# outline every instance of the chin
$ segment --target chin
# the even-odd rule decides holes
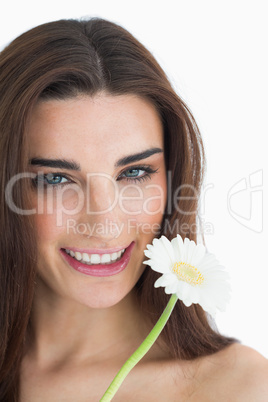
[[[79,297],[79,302],[85,305],[90,308],[99,309],[103,309],[110,308],[122,303],[126,302],[132,293],[132,289],[125,289],[115,287],[111,285],[103,286],[96,290],[88,290],[87,295],[86,294],[82,301]]]

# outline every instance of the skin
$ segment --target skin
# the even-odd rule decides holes
[[[62,101],[52,101],[40,102],[33,112],[28,132],[29,144],[29,160],[33,158],[68,159],[81,164],[81,171],[72,171],[56,168],[29,166],[29,171],[69,175],[70,182],[66,186],[45,190],[44,212],[35,215],[38,248],[37,281],[32,317],[32,332],[22,364],[21,381],[21,401],[96,401],[100,399],[118,370],[148,334],[150,327],[139,309],[133,288],[145,268],[143,251],[156,235],[155,229],[161,222],[166,201],[166,172],[163,152],[157,153],[144,160],[116,168],[115,164],[120,158],[152,148],[163,148],[163,131],[160,119],[154,107],[145,100],[132,95],[116,96],[101,93],[93,97],[79,97]],[[164,401],[213,401],[216,394],[219,401],[262,401],[256,392],[265,392],[262,379],[267,368],[266,360],[253,351],[240,345],[234,345],[212,356],[189,362],[173,361],[163,347],[155,345],[125,380],[113,401]],[[76,271],[65,262],[59,252],[60,248],[76,247],[81,248],[109,248],[129,245],[133,240],[135,244],[127,269],[117,275],[106,277],[92,277]],[[106,233],[68,230],[68,221],[71,217],[78,225],[89,223],[90,228],[104,226],[108,219],[123,230],[117,232],[114,228]],[[142,182],[126,181],[126,170],[143,164],[149,165],[156,172]],[[80,195],[87,193],[87,174],[99,172],[107,176],[95,176],[90,182],[90,209],[100,214],[89,214],[85,206],[75,210]],[[248,388],[250,374],[244,361],[253,363],[255,383]],[[39,208],[41,195],[34,188],[31,195],[33,207]],[[107,207],[113,203],[115,187],[121,195],[111,211]],[[254,393],[254,399],[246,399],[250,393]],[[230,392],[230,398],[225,399],[226,392]],[[52,213],[46,212],[50,205]],[[226,381],[230,385],[226,391]],[[239,398],[243,388],[243,398]]]

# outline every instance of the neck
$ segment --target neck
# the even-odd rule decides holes
[[[61,364],[74,362],[78,363],[89,359],[108,360],[114,361],[119,359],[124,362],[146,337],[150,328],[139,309],[136,294],[133,289],[122,301],[112,307],[99,309],[90,308],[68,299],[54,296],[43,298],[42,289],[38,289],[34,302],[31,319],[31,325],[27,344],[29,353],[35,360],[40,367],[50,367]]]

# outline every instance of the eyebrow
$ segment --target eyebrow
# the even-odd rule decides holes
[[[47,167],[65,169],[70,170],[81,171],[81,166],[73,160],[59,159],[34,158],[33,158],[29,160],[29,164],[33,166]],[[157,153],[162,153],[164,149],[158,148],[151,148],[147,150],[121,158],[115,163],[115,167],[119,167],[122,166],[145,159]]]
[[[115,163],[115,167],[118,167],[126,165],[130,163],[136,162],[147,158],[157,153],[162,153],[163,151],[163,149],[159,148],[151,148],[149,149],[139,153],[134,154],[124,157],[120,159]]]
[[[29,160],[29,164],[35,166],[39,166],[64,169],[72,170],[81,171],[81,169],[80,165],[75,162],[71,160],[70,161],[65,159],[54,159],[36,158],[31,158],[33,159]]]

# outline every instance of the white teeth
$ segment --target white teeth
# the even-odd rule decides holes
[[[82,258],[82,254],[79,252],[75,252],[75,258],[80,261]]]
[[[101,257],[101,263],[107,263],[111,262],[111,258],[109,254],[103,254]]]
[[[79,261],[88,265],[101,264],[99,263],[108,264],[114,262],[120,259],[125,250],[125,249],[120,250],[120,251],[109,254],[91,254],[76,252],[71,251],[73,250],[65,249],[66,253],[71,255],[74,258]]]
[[[117,252],[117,257],[120,258],[122,254],[122,250]]]
[[[91,257],[91,263],[94,264],[99,264],[101,259],[100,255],[98,254],[92,254]]]
[[[114,261],[117,259],[117,253],[115,252],[116,253],[112,253],[111,256],[111,260]]]
[[[90,258],[88,254],[87,253],[83,253],[82,257],[83,261],[88,262],[90,262]]]

